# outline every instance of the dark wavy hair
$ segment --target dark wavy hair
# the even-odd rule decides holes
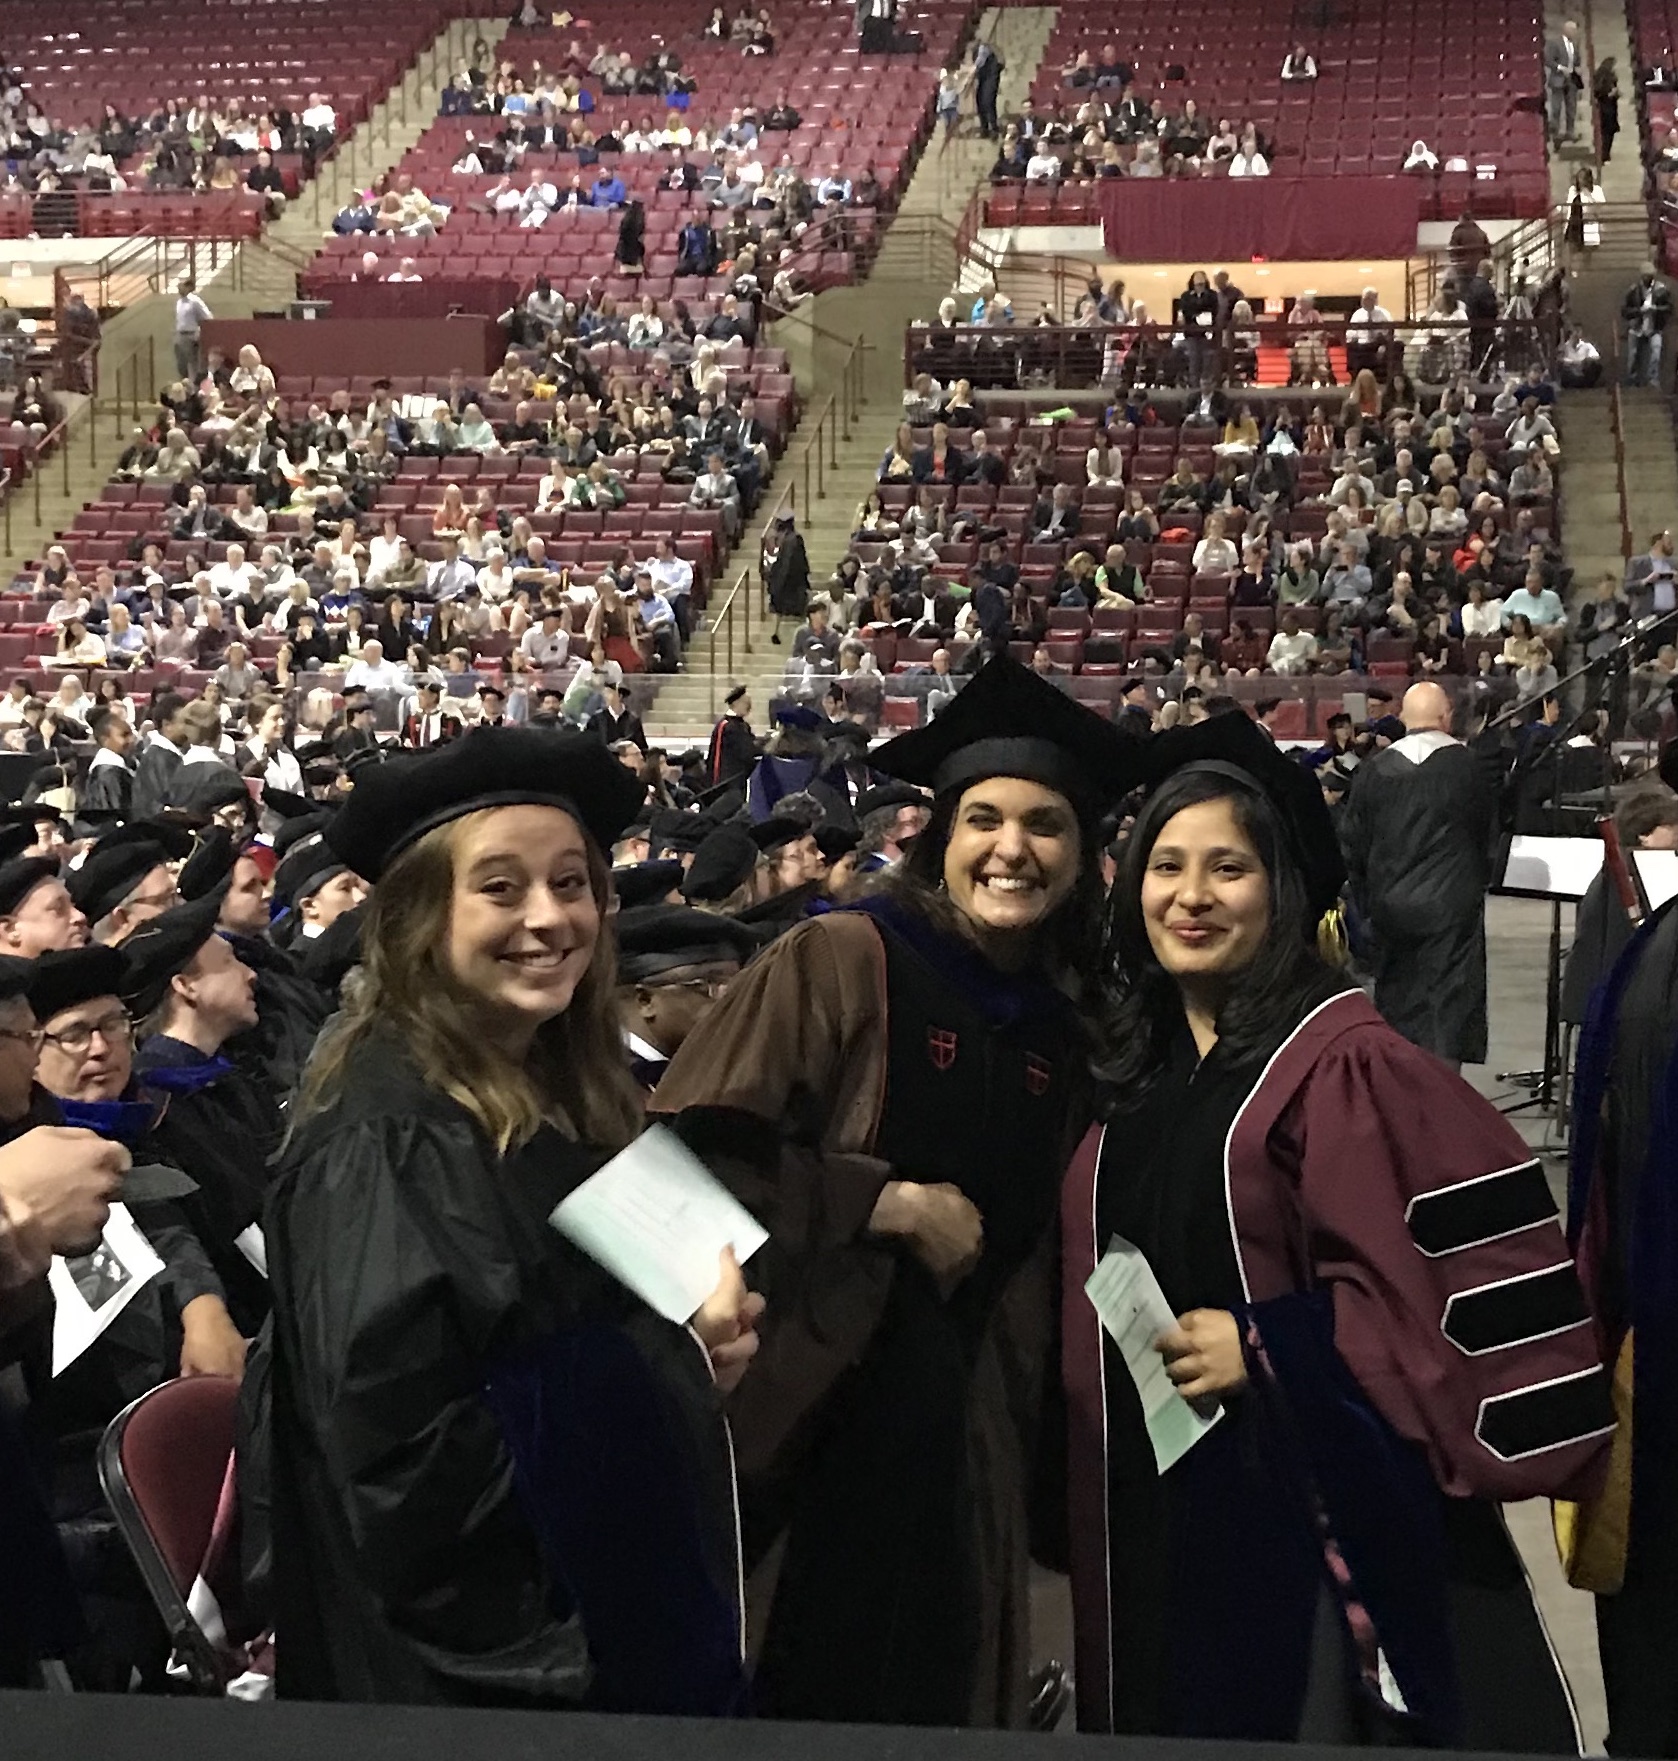
[[[1095,829],[1079,815],[1080,846],[1077,879],[1072,891],[1046,922],[1037,951],[1036,971],[1077,1001],[1088,1001],[1089,976],[1097,972],[1101,947],[1104,887],[1100,866],[1101,843]],[[944,859],[957,811],[967,790],[952,790],[935,801],[929,822],[912,843],[899,865],[880,882],[878,887],[949,935],[965,936],[961,915],[944,889]]]
[[[1258,855],[1269,884],[1270,928],[1251,964],[1234,979],[1216,1024],[1220,1043],[1239,1062],[1267,1054],[1314,1006],[1347,987],[1346,980],[1322,959],[1316,941],[1317,919],[1277,808],[1259,786],[1228,766],[1190,765],[1170,776],[1145,803],[1129,836],[1109,904],[1102,1034],[1106,1050],[1097,1070],[1127,1106],[1160,1075],[1184,1016],[1180,990],[1153,953],[1140,898],[1146,867],[1163,828],[1183,809],[1225,799]]]

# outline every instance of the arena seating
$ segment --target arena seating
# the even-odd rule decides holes
[[[1116,707],[1124,678],[1170,645],[1192,610],[1210,635],[1224,636],[1241,620],[1257,635],[1276,629],[1275,606],[1234,606],[1231,575],[1195,574],[1191,557],[1205,521],[1195,510],[1160,515],[1167,537],[1124,546],[1149,587],[1150,601],[1131,610],[1071,610],[1054,606],[1051,587],[1070,554],[1085,549],[1098,559],[1113,541],[1128,491],[1137,488],[1156,509],[1159,491],[1181,457],[1207,477],[1217,468],[1217,428],[1182,423],[1167,401],[1152,426],[1132,426],[1116,411],[1106,432],[1124,459],[1123,485],[1088,486],[1085,459],[1106,416],[1089,410],[1048,424],[1033,416],[1067,400],[1061,392],[980,403],[981,426],[991,447],[1010,463],[1022,445],[1039,451],[1042,474],[1076,487],[1080,518],[1072,540],[1034,543],[1028,522],[1044,491],[1032,485],[930,487],[935,502],[978,518],[989,533],[1002,532],[1005,551],[1034,599],[1045,607],[1049,625],[1046,644],[1060,684],[1101,711]],[[1221,687],[1245,701],[1277,695],[1289,701],[1280,738],[1317,736],[1348,691],[1402,687],[1414,672],[1414,642],[1376,632],[1363,639],[1362,672],[1291,677],[1228,678]],[[923,670],[937,643],[878,633],[864,638],[887,681],[883,720],[887,728],[919,725],[929,675]],[[1273,515],[1272,527],[1287,540],[1320,544],[1327,532],[1331,473],[1323,457],[1297,457],[1297,500]],[[981,545],[971,540],[945,543],[930,574],[951,586],[969,581]],[[1482,653],[1501,655],[1502,637],[1451,642],[1446,683],[1476,674]],[[1337,394],[1298,389],[1293,394],[1270,394],[1259,409],[1290,401],[1297,415],[1321,402],[1332,417],[1338,410]],[[887,514],[899,518],[920,493],[915,484],[883,482],[876,487]],[[1532,533],[1558,539],[1561,525],[1556,503],[1532,505]],[[864,566],[892,563],[888,545],[856,542],[850,548]],[[1224,513],[1226,535],[1239,547],[1251,516],[1239,509]],[[1487,438],[1482,450],[1503,471],[1508,448],[1500,436]],[[1321,628],[1320,610],[1296,607],[1304,630]],[[931,428],[912,430],[916,446],[929,444]],[[1512,517],[1506,510],[1495,516],[1500,531],[1508,531]],[[1031,661],[1032,646],[1014,644],[1018,659]],[[1509,680],[1500,674],[1490,684],[1504,695]]]
[[[325,92],[335,110],[340,139],[361,122],[461,6],[440,0],[362,0],[350,7],[323,0],[260,0],[233,8],[209,7],[197,0],[10,0],[0,12],[0,57],[19,72],[28,95],[59,125],[97,124],[108,102],[129,118],[143,118],[172,97],[261,112],[278,107],[300,113],[315,92]],[[94,236],[156,231],[178,236],[253,236],[260,228],[261,200],[244,192],[148,194],[133,190],[103,194],[76,189],[76,233]],[[0,237],[21,237],[30,231],[31,201],[13,196],[0,202]],[[306,169],[300,154],[275,159],[294,193]],[[141,154],[118,167],[132,173]]]
[[[1480,214],[1544,213],[1548,190],[1541,110],[1542,8],[1532,0],[1495,0],[1474,10],[1472,29],[1454,28],[1449,0],[1370,0],[1342,12],[1322,31],[1287,9],[1221,10],[1215,15],[1157,7],[1148,0],[1073,0],[1059,9],[1055,30],[1031,90],[1032,106],[1045,117],[1061,106],[1070,117],[1086,93],[1064,82],[1061,70],[1082,50],[1116,44],[1121,59],[1137,68],[1137,87],[1171,111],[1192,96],[1204,118],[1252,122],[1269,146],[1273,173],[1312,176],[1397,172],[1413,140],[1423,139],[1443,162],[1462,159],[1467,169],[1438,173],[1438,209],[1455,214],[1470,199]],[[1049,205],[1048,223],[1087,223],[1095,215],[1087,190],[1071,186],[1041,193]],[[1316,81],[1282,83],[1278,75],[1284,56],[1302,39],[1320,70]]]
[[[364,525],[372,532],[391,513],[422,559],[436,560],[443,552],[433,535],[431,513],[442,502],[444,485],[457,482],[470,498],[487,485],[498,511],[528,516],[556,568],[585,570],[590,578],[625,554],[645,558],[663,534],[675,537],[679,554],[694,567],[693,605],[701,608],[729,552],[720,513],[688,507],[686,486],[664,485],[651,463],[642,468],[634,453],[620,453],[607,461],[622,480],[627,502],[614,513],[571,511],[543,514],[533,512],[546,458],[467,454],[405,458],[395,480],[383,486]],[[141,545],[151,539],[164,548],[164,575],[182,579],[191,557],[208,567],[225,557],[225,542],[187,543],[168,536],[173,490],[168,484],[111,481],[58,537],[80,579],[90,581],[96,568],[108,565],[126,585]],[[786,351],[762,347],[727,357],[731,391],[754,393],[758,417],[770,432],[772,453],[778,452],[798,414]],[[40,634],[51,593],[41,596],[21,577],[0,600],[0,675],[31,675],[49,687],[60,671],[33,673],[32,662],[52,647]],[[371,377],[286,376],[276,382],[284,404],[327,403],[341,389],[358,401],[372,396]],[[398,398],[445,391],[447,378],[395,377],[391,389]],[[489,636],[474,657],[479,671],[495,672],[503,665],[508,645],[505,637]],[[591,351],[591,358],[603,372],[630,366],[630,352],[615,346]],[[486,417],[497,426],[512,419],[514,403],[485,396],[480,401]],[[122,673],[130,693],[140,699],[155,686],[158,674]],[[258,637],[252,644],[255,661],[265,665],[278,652],[278,638]],[[233,483],[209,487],[212,502],[231,506],[237,495]],[[198,675],[190,671],[162,677],[196,689]]]
[[[698,81],[683,118],[690,130],[712,133],[749,102],[764,108],[784,95],[803,119],[797,131],[761,136],[757,155],[769,171],[786,151],[812,183],[838,163],[852,179],[869,167],[880,185],[884,210],[850,209],[851,248],[813,252],[799,259],[799,273],[811,288],[851,280],[871,259],[878,234],[930,134],[937,70],[956,54],[976,15],[972,0],[929,0],[916,19],[925,43],[919,55],[862,56],[850,10],[788,10],[776,22],[782,33],[774,55],[759,58],[698,36],[708,9],[700,0],[650,4],[643,1],[612,10],[610,45],[642,57],[659,37],[681,51],[684,73]],[[392,259],[412,255],[425,279],[448,282],[454,303],[503,309],[543,271],[562,292],[581,291],[592,277],[610,274],[618,217],[609,211],[558,212],[540,229],[520,229],[514,218],[470,209],[495,179],[454,174],[469,130],[480,137],[503,124],[499,116],[440,117],[398,167],[434,200],[454,208],[449,221],[435,237],[378,242],[362,234],[330,241],[302,281],[310,296],[340,298],[369,247]],[[706,207],[705,196],[655,189],[670,160],[663,154],[602,154],[647,211],[647,274],[624,290],[703,300],[723,290],[674,278],[676,236],[691,209]],[[561,63],[574,33],[520,31],[508,36],[500,53],[523,76],[538,62],[551,69]],[[662,120],[662,99],[608,96],[595,92],[596,108],[587,120],[596,134],[610,121],[628,130],[649,116]],[[563,192],[582,169],[574,154],[531,155],[524,168],[538,167]],[[700,166],[710,157],[695,150],[688,158]],[[428,311],[439,298],[418,296]]]

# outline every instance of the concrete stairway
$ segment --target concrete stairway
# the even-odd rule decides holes
[[[316,254],[336,212],[347,204],[353,191],[364,189],[397,164],[439,114],[441,93],[464,60],[474,38],[483,37],[495,51],[507,29],[506,14],[499,16],[456,20],[420,53],[401,81],[373,109],[366,122],[341,142],[335,155],[258,242],[249,245],[206,289],[206,300],[220,316],[248,316],[253,312],[281,309],[295,299],[298,268]]]
[[[705,738],[732,684],[746,683],[759,714],[785,686],[789,647],[776,647],[756,566],[763,529],[788,494],[809,552],[812,586],[820,590],[847,549],[856,511],[876,481],[879,460],[891,444],[902,410],[904,328],[928,318],[958,279],[952,236],[969,202],[987,179],[996,147],[978,137],[970,106],[957,135],[929,142],[865,283],[828,290],[777,326],[773,341],[787,348],[805,406],[805,420],[792,439],[757,523],[745,533],[710,609],[715,618],[732,581],[749,564],[751,578],[735,602],[733,663],[709,630],[690,643],[684,674],[645,684],[641,691],[657,695],[642,712],[650,736],[678,746]],[[1053,25],[1053,8],[1031,7],[987,10],[978,29],[997,43],[1006,64],[998,109],[1003,115],[1023,102]],[[808,497],[802,461],[812,424],[835,384],[852,337],[864,336],[863,405],[848,442],[837,446],[837,467],[824,468],[820,494],[812,470]]]

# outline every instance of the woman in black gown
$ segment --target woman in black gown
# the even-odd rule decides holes
[[[362,984],[306,1073],[265,1222],[273,1294],[272,1435],[278,1689],[282,1697],[550,1706],[719,1714],[740,1708],[742,1623],[730,1451],[717,1394],[744,1370],[757,1311],[733,1266],[686,1329],[661,1318],[568,1244],[547,1221],[554,1207],[640,1130],[642,1116],[617,1029],[604,857],[641,805],[640,784],[588,736],[494,729],[367,771],[326,834],[339,858],[375,886],[362,941]]]
[[[1155,787],[1129,838],[1113,902],[1114,1003],[1107,1058],[1117,1106],[1076,1157],[1065,1193],[1064,1361],[1071,1418],[1072,1530],[1081,1725],[1094,1729],[1257,1740],[1378,1741],[1559,1752],[1576,1747],[1571,1711],[1497,1503],[1565,1491],[1591,1473],[1611,1422],[1601,1365],[1543,1171],[1502,1117],[1442,1064],[1402,1040],[1317,952],[1315,926],[1339,888],[1340,858],[1318,785],[1241,715],[1158,736],[1147,759]],[[1083,1289],[1115,1234],[1142,1250],[1177,1321],[1156,1342],[1179,1393],[1221,1420],[1160,1475],[1134,1385]]]

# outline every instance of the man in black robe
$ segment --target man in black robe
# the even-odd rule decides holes
[[[253,1275],[251,1254],[266,1192],[269,1161],[283,1134],[279,1104],[268,1088],[239,1069],[224,1050],[235,1035],[256,1026],[255,977],[216,930],[225,889],[221,888],[142,925],[122,946],[127,964],[122,1001],[146,1030],[133,1061],[137,1089],[169,1103],[151,1132],[158,1149],[199,1185],[194,1224],[227,1290],[228,1307],[242,1331],[254,1332],[267,1311],[266,1283]]]
[[[183,764],[183,736],[178,717],[187,700],[177,692],[162,692],[155,700],[151,709],[153,729],[148,735],[136,765],[132,793],[132,809],[136,818],[150,818],[166,805],[170,783]]]
[[[1369,927],[1376,1007],[1399,1032],[1453,1065],[1485,1061],[1487,1047],[1484,896],[1491,879],[1489,855],[1495,805],[1474,755],[1449,734],[1451,702],[1439,685],[1424,682],[1409,689],[1401,706],[1405,736],[1360,765],[1340,824],[1352,899]]]
[[[725,713],[713,727],[706,767],[708,786],[715,787],[743,778],[749,774],[758,755],[758,742],[750,724],[752,704],[746,686],[738,685],[725,695]]]

